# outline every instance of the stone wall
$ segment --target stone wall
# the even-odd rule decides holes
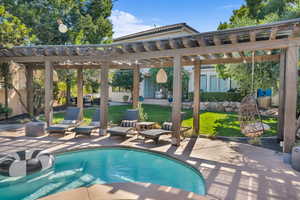
[[[200,110],[206,111],[210,111],[227,112],[239,112],[240,102],[231,102],[226,101],[222,102],[201,102],[200,105]],[[187,108],[192,108],[193,104],[194,103],[183,103],[183,108],[189,109]]]
[[[223,102],[201,102],[200,105],[200,110],[212,111],[225,112],[239,112],[240,102],[231,102],[225,101]]]

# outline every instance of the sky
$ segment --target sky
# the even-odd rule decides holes
[[[115,0],[112,12],[111,19],[113,26],[114,38],[137,32],[153,28],[155,27],[185,22],[186,23],[200,32],[204,32],[216,30],[220,22],[227,21],[232,14],[232,11],[239,8],[244,2],[244,0]]]

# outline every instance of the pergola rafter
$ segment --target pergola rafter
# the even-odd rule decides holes
[[[174,124],[179,122],[180,109],[181,105],[180,72],[181,67],[194,65],[195,69],[196,75],[200,75],[200,69],[201,65],[210,64],[222,64],[231,63],[252,62],[251,52],[256,51],[255,62],[280,61],[281,65],[281,84],[284,84],[281,90],[281,94],[289,94],[280,102],[285,104],[280,109],[280,124],[284,141],[285,140],[284,151],[290,151],[295,138],[295,128],[296,117],[294,112],[289,113],[292,109],[296,110],[296,105],[295,100],[297,92],[294,87],[297,83],[295,75],[298,59],[298,54],[296,51],[300,45],[300,19],[294,19],[270,24],[223,30],[181,36],[177,37],[125,43],[116,43],[109,45],[59,45],[37,46],[25,46],[10,48],[0,48],[0,62],[8,62],[12,61],[21,63],[32,69],[45,69],[46,85],[46,89],[52,91],[52,69],[77,69],[81,78],[81,69],[102,69],[101,76],[106,84],[101,84],[101,95],[108,95],[108,86],[106,77],[109,69],[134,69],[134,84],[139,84],[137,76],[140,68],[151,67],[174,67],[174,78],[173,82],[174,86],[174,104],[172,118]],[[200,86],[199,79],[195,77],[196,82],[194,83],[195,93],[195,100],[194,117],[199,115],[199,108],[200,95],[198,95]],[[52,100],[51,92],[46,91],[45,108],[46,118],[50,124],[52,113],[50,108]],[[136,108],[138,98],[138,88],[134,85],[133,103]],[[177,145],[179,143],[178,137],[180,130],[176,124],[174,130]],[[107,98],[101,98],[101,108],[107,112],[106,105]],[[102,129],[107,127],[107,118],[102,113],[101,119],[103,124]],[[194,131],[199,130],[199,123],[195,123]],[[78,85],[82,84],[82,81],[78,80]],[[289,124],[289,128],[285,127]]]

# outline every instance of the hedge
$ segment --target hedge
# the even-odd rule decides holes
[[[241,93],[237,92],[201,92],[200,94],[200,98],[202,102],[220,102],[227,101],[240,102],[244,96]],[[193,101],[193,97],[194,93],[190,92],[192,93],[189,93],[189,100]]]

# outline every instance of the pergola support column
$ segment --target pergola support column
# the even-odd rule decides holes
[[[52,109],[53,103],[53,67],[51,62],[49,61],[45,61],[45,106],[44,110],[46,122],[48,127],[52,124],[53,114],[53,107]]]
[[[33,97],[33,68],[28,66],[26,66],[26,89],[27,97],[26,101],[28,114],[29,114],[31,118],[34,114]]]
[[[278,141],[282,141],[283,140],[284,116],[285,97],[285,78],[286,60],[286,49],[282,49],[281,51],[280,58],[280,71],[279,90],[279,101],[278,120],[278,133],[277,137]]]
[[[77,107],[80,108],[80,112],[79,119],[82,120],[83,118],[83,70],[84,69],[81,68],[77,69]]]
[[[299,54],[298,50],[299,50],[298,46],[291,46],[287,48],[286,58],[285,79],[285,99],[284,103],[283,134],[284,140],[283,151],[286,152],[291,152],[291,150],[295,142],[296,136],[296,121],[297,121],[296,117],[297,97],[297,91],[298,69],[298,60]]]
[[[106,133],[107,128],[108,124],[108,107],[109,91],[108,76],[109,70],[109,66],[107,65],[101,67],[101,73],[100,77],[101,83],[100,100],[101,98],[100,107],[100,126],[101,124],[100,133],[101,135],[105,135]]]
[[[182,69],[181,62],[181,56],[175,56],[173,62],[174,67],[173,78],[173,96],[172,115],[172,123],[173,133],[172,140],[172,144],[175,145],[179,146],[180,144],[180,135],[181,121],[181,117],[182,91],[182,84],[181,67]]]
[[[193,106],[193,132],[194,134],[198,134],[200,129],[199,115],[200,113],[200,86],[201,68],[201,64],[195,64],[194,67],[194,89]]]
[[[139,96],[139,87],[140,79],[139,81],[140,75],[140,70],[138,65],[134,67],[133,72],[133,90],[132,95],[133,107],[134,109],[138,108]]]

